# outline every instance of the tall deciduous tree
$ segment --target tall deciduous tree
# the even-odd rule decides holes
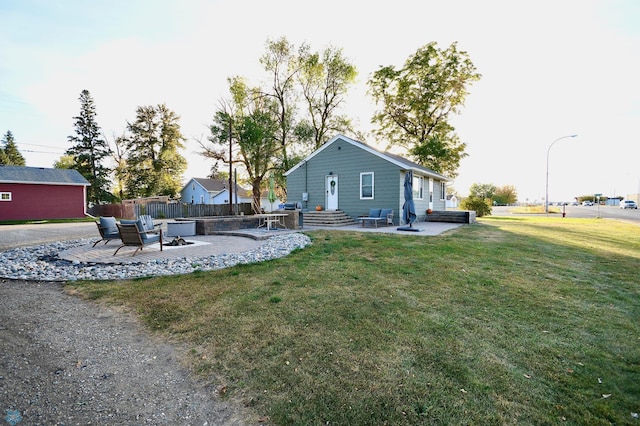
[[[277,107],[278,132],[276,136],[280,147],[281,170],[285,171],[294,165],[290,162],[291,152],[290,154],[291,145],[296,142],[296,120],[297,104],[299,96],[296,90],[296,78],[301,68],[301,62],[293,44],[287,41],[284,36],[277,40],[267,40],[267,52],[260,58],[260,62],[271,75],[272,82],[271,87],[263,91],[263,95],[274,99]]]
[[[159,195],[166,195],[175,197],[181,188],[181,179],[187,164],[185,158],[178,152],[185,147],[184,141],[187,139],[180,133],[179,116],[167,108],[165,104],[155,106],[146,106],[138,107],[136,121],[127,125],[127,129],[130,133],[124,142],[128,153],[127,162],[128,172],[125,176],[127,195],[131,197],[143,197]]]
[[[4,147],[0,147],[0,165],[25,166],[26,164],[25,159],[19,151],[16,144],[14,137],[11,131],[7,131],[2,140],[3,146]]]
[[[90,183],[87,196],[88,201],[96,203],[109,199],[110,195],[107,190],[109,183],[109,169],[104,163],[105,159],[109,157],[110,151],[108,145],[101,135],[100,128],[96,121],[96,110],[93,98],[88,90],[83,90],[80,95],[80,114],[74,118],[75,135],[68,136],[68,141],[74,145],[66,151],[67,155],[73,156],[75,163],[73,168],[79,171]]]
[[[253,208],[255,212],[260,212],[260,199],[262,184],[268,172],[273,169],[277,154],[281,148],[277,136],[279,129],[279,123],[276,119],[278,106],[274,100],[268,97],[260,96],[260,89],[256,88],[250,89],[242,78],[237,77],[229,80],[232,101],[222,103],[222,107],[215,114],[209,139],[214,145],[213,147],[204,147],[203,155],[218,160],[222,160],[228,164],[242,163],[252,187],[253,201]]]
[[[445,50],[438,49],[436,43],[432,42],[422,47],[409,57],[402,68],[397,70],[392,66],[385,66],[376,71],[368,82],[370,93],[380,108],[372,118],[372,123],[379,125],[375,132],[376,136],[385,139],[389,144],[403,147],[421,164],[437,172],[456,177],[460,160],[468,155],[464,152],[466,145],[461,143],[449,121],[450,115],[459,113],[468,93],[468,86],[481,78],[466,52],[458,51],[456,42]]]
[[[357,74],[356,67],[344,57],[341,49],[329,47],[320,53],[310,53],[308,46],[303,45],[300,50],[300,58],[301,66],[298,78],[306,104],[310,126],[314,142],[313,150],[317,149],[328,140],[327,136],[328,132],[347,133],[353,133],[351,121],[347,116],[339,114],[339,107],[345,102],[348,89],[355,81]]]

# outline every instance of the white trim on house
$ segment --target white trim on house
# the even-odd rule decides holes
[[[360,176],[359,195],[360,200],[371,200],[375,199],[375,176],[374,172],[360,172]],[[366,175],[370,175],[371,177],[371,196],[369,197],[363,196],[363,176]]]

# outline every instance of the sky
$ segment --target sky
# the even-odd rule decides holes
[[[460,114],[450,118],[469,155],[461,161],[457,178],[450,184],[463,197],[473,183],[515,186],[520,202],[543,202],[548,185],[549,201],[571,201],[576,196],[599,193],[608,196],[626,196],[640,192],[640,145],[638,135],[640,120],[640,2],[636,0],[465,0],[327,1],[309,2],[290,0],[92,0],[0,0],[0,135],[11,131],[28,166],[51,167],[70,145],[67,137],[74,134],[73,119],[80,112],[79,94],[86,88],[94,98],[98,124],[110,142],[124,132],[127,123],[136,120],[136,107],[163,104],[179,115],[182,134],[188,139],[183,153],[189,164],[183,180],[207,176],[212,162],[198,154],[221,99],[228,98],[228,78],[241,75],[254,84],[262,84],[268,77],[259,62],[268,40],[284,37],[296,46],[306,42],[317,52],[330,46],[342,49],[343,55],[357,67],[358,75],[341,112],[350,116],[362,132],[371,132],[375,106],[367,93],[367,80],[380,66],[402,67],[406,59],[424,45],[434,42],[443,50],[456,41],[458,50],[465,51],[483,77],[472,85]],[[384,144],[369,136],[365,142],[380,147]]]

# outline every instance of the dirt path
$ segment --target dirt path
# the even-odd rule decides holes
[[[154,339],[129,315],[66,295],[59,284],[15,281],[0,281],[0,421],[18,420],[18,425],[82,425],[89,424],[112,425],[243,425],[247,423],[242,410],[218,399],[215,387],[205,387],[193,380],[180,363],[178,349]]]

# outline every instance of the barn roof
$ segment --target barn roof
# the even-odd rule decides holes
[[[0,183],[34,184],[53,185],[63,185],[90,186],[90,184],[77,170],[71,169],[61,169],[36,167],[0,165]]]

